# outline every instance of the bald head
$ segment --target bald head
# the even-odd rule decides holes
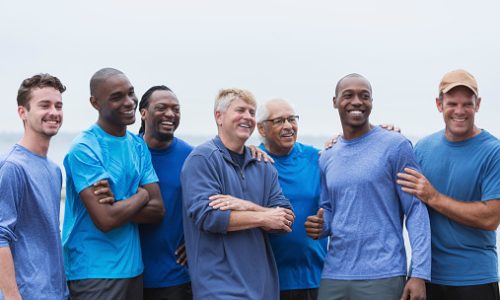
[[[352,78],[360,78],[366,81],[367,84],[371,94],[372,92],[372,88],[370,82],[363,76],[359,74],[355,73],[351,73],[343,77],[337,82],[335,90],[335,97],[337,97],[341,87],[344,80]]]
[[[104,68],[99,70],[92,76],[92,77],[90,81],[90,90],[91,96],[95,96],[100,85],[109,78],[116,75],[123,74],[124,76],[123,72],[113,68]]]

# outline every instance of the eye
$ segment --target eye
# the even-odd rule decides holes
[[[274,125],[280,125],[284,123],[285,119],[281,117],[280,118],[276,118],[272,120],[271,120]]]

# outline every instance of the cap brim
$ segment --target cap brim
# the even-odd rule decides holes
[[[458,86],[463,86],[469,88],[476,96],[477,97],[478,95],[476,91],[473,87],[468,84],[459,82],[448,85],[445,89],[442,90],[443,93],[447,93],[452,89]]]

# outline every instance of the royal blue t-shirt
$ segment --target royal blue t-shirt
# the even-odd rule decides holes
[[[416,144],[415,149],[416,156],[424,175],[439,192],[454,199],[465,202],[478,201],[486,201],[500,198],[500,141],[483,129],[480,134],[461,142],[449,142],[444,135],[444,129],[423,139]],[[483,284],[498,281],[498,261],[496,245],[496,232],[478,229],[453,221],[429,207],[432,237],[432,283],[457,286]]]
[[[104,233],[95,226],[84,204],[80,198],[79,193],[101,179],[108,179],[116,201],[127,199],[137,192],[138,187],[159,181],[151,164],[151,157],[146,145],[142,139],[127,131],[123,137],[116,137],[107,133],[96,124],[75,138],[69,152],[64,159],[64,166],[67,174],[65,212],[63,228],[63,251],[67,280],[75,280],[95,278],[129,278],[141,275],[143,268],[138,228],[137,224],[130,222]]]
[[[155,149],[149,148],[151,154],[153,166],[159,179],[159,184],[166,212],[162,222],[159,224],[143,224],[139,226],[143,261],[144,265],[143,279],[145,288],[157,288],[174,286],[186,283],[190,281],[189,275],[187,267],[181,265],[176,262],[177,258],[175,254],[176,249],[184,243],[184,239],[182,219],[182,195],[180,179],[180,173],[184,162],[186,158],[192,150],[191,146],[185,142],[175,137],[172,142],[166,149]]]
[[[287,234],[270,234],[270,240],[278,269],[280,284],[280,290],[310,289],[319,287],[321,272],[326,254],[326,247],[327,239],[314,240],[308,237],[305,231],[304,224],[308,216],[316,214],[319,207],[320,187],[319,149],[296,142],[292,150],[288,155],[282,156],[271,155],[262,143],[259,147],[274,159],[274,165],[278,172],[278,179],[284,195],[288,198],[294,209],[295,217],[291,232]]]

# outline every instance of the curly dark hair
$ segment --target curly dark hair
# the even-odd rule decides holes
[[[46,73],[40,73],[42,74],[37,74],[27,79],[23,80],[18,90],[17,100],[18,106],[25,106],[29,111],[30,107],[29,102],[31,95],[32,89],[36,88],[40,88],[51,87],[57,90],[62,94],[66,89],[66,88],[57,77],[51,75]]]

